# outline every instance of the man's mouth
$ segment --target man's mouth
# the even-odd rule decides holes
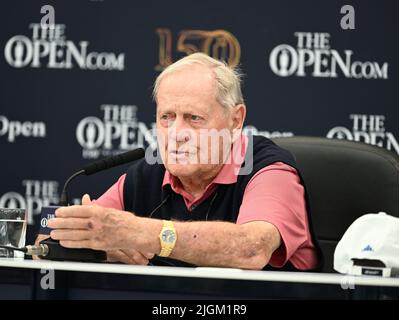
[[[185,155],[183,154],[188,155],[196,153],[192,150],[183,149],[179,150],[173,149],[168,152],[175,155]]]
[[[177,150],[173,150],[169,152],[171,154],[175,156],[189,156],[191,153],[188,151]]]

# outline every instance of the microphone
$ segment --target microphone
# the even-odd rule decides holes
[[[143,148],[139,148],[124,153],[113,156],[103,159],[98,160],[87,165],[80,170],[76,172],[67,179],[63,187],[61,197],[59,203],[60,206],[67,206],[69,205],[67,189],[70,182],[76,177],[82,174],[89,175],[111,168],[133,161],[143,158],[145,153]]]
[[[99,160],[87,165],[82,169],[86,175],[90,175],[98,172],[104,170],[111,168],[133,161],[137,160],[144,157],[145,153],[143,148],[138,148],[133,150],[113,156],[103,159]]]

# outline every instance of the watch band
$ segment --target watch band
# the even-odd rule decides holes
[[[163,226],[161,231],[159,235],[161,250],[159,254],[160,257],[169,257],[172,252],[176,242],[177,237],[176,236],[176,230],[175,230],[173,222],[168,220],[163,220]],[[171,241],[165,241],[164,236],[168,233],[168,237],[173,236],[173,240]]]

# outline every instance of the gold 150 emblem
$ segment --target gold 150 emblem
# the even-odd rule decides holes
[[[203,52],[214,58],[225,61],[229,66],[234,67],[239,63],[241,51],[239,43],[235,36],[226,30],[216,30],[212,31],[198,30],[183,30],[178,35],[176,47],[177,52],[181,52],[188,55],[197,52]],[[155,66],[155,71],[162,71],[168,66],[173,63],[172,58],[172,34],[170,30],[165,28],[160,28],[155,30],[159,37],[159,64]]]

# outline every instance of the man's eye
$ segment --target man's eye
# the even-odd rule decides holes
[[[168,114],[163,114],[163,116],[162,114],[160,118],[163,120],[167,120],[171,118],[172,117]]]
[[[191,115],[191,120],[194,121],[198,121],[202,119],[200,116],[195,115]]]

